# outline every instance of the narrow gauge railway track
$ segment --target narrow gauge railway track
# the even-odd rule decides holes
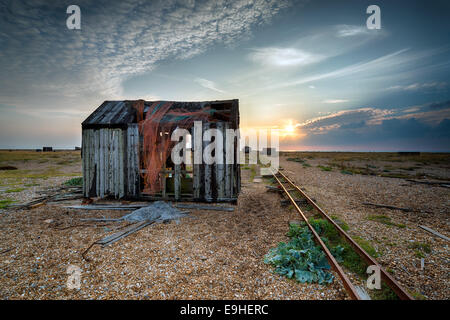
[[[351,246],[360,257],[369,265],[375,265],[380,268],[381,279],[395,292],[400,299],[405,300],[415,300],[412,296],[402,288],[398,282],[388,274],[376,260],[372,257],[357,243],[332,219],[299,187],[295,184],[285,175],[279,171],[277,173],[273,172],[273,176],[283,191],[302,218],[312,233],[316,242],[321,246],[332,268],[340,277],[347,292],[352,299],[361,300],[361,298],[357,291],[341,267],[333,256],[330,251],[312,226],[303,212],[297,204],[297,200],[290,193],[294,191],[299,193],[321,216],[335,227],[339,233]]]

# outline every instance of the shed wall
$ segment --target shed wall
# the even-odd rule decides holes
[[[138,140],[137,125],[132,125],[125,129],[112,129],[108,128],[92,129],[83,129],[82,136],[82,152],[83,158],[82,162],[83,178],[83,192],[85,197],[102,197],[111,196],[115,198],[121,198],[126,196],[137,197],[139,190],[137,138]]]

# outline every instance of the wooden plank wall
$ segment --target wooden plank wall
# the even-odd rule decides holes
[[[125,183],[135,177],[138,166],[137,151],[131,153],[126,149],[127,144],[133,151],[137,144],[136,134],[137,128],[128,130],[116,129],[102,128],[100,129],[84,129],[82,134],[83,172],[84,181],[83,186],[83,192],[85,197],[98,197],[103,198],[107,196],[112,196],[116,198],[121,198],[129,194],[130,190],[134,192],[140,188],[134,182],[134,187]],[[126,143],[130,136],[131,143]],[[131,169],[127,168],[130,163]]]
[[[84,129],[82,133],[82,150],[83,158],[82,163],[84,180],[83,185],[83,192],[85,197],[104,197],[111,196],[115,198],[140,198],[139,149],[139,133],[137,124],[130,124],[126,130],[109,128],[93,129]],[[234,144],[227,146],[226,130],[232,127],[231,123],[225,122],[203,123],[203,132],[211,127],[215,127],[222,132],[223,140],[222,164],[206,165],[207,164],[194,165],[193,184],[194,199],[200,201],[232,201],[237,199],[240,187],[240,167],[237,163],[238,155],[238,149],[237,138],[233,138]],[[175,200],[181,200],[181,167],[175,167]],[[225,164],[227,156],[234,154],[234,164]],[[202,151],[210,143],[203,142]],[[216,156],[221,154],[216,149]],[[219,142],[216,146],[221,147]]]
[[[227,147],[226,130],[230,128],[230,123],[226,122],[217,122],[216,124],[210,123],[203,123],[203,132],[208,129],[213,127],[222,132],[223,141],[215,144],[217,148],[222,148],[222,152],[215,151],[217,156],[221,156],[223,162],[212,165],[203,164],[201,165],[194,165],[193,183],[194,199],[201,201],[229,201],[237,199],[240,184],[238,174],[240,170],[236,160],[237,138],[233,139],[234,143]],[[226,164],[227,155],[233,155],[234,151],[234,164]],[[202,150],[211,143],[203,141]]]
[[[127,155],[126,168],[127,177],[126,182],[127,190],[126,195],[131,198],[139,197],[140,193],[140,185],[139,162],[139,139],[138,124],[130,124],[127,130],[126,147],[126,157]]]

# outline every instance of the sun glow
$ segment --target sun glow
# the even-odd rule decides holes
[[[297,124],[295,124],[293,120],[288,120],[286,124],[282,127],[281,128],[280,133],[280,137],[297,137],[300,135]]]

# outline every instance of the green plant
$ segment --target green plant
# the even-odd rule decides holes
[[[24,188],[12,188],[14,189],[9,189],[4,192],[7,193],[15,193],[20,192],[26,189]]]
[[[0,201],[0,209],[4,209],[5,208],[12,203],[16,202],[15,200],[7,199],[3,199],[1,200]]]
[[[332,171],[332,168],[330,167],[318,165],[319,168],[323,171]]]
[[[430,245],[428,243],[414,242],[408,246],[408,247],[415,250],[415,253],[417,257],[421,258],[425,257],[423,253],[428,253],[428,254],[432,252]]]
[[[311,283],[316,282],[320,284],[332,283],[334,277],[329,271],[330,267],[323,251],[314,243],[312,234],[306,225],[291,224],[287,235],[291,238],[288,243],[280,242],[277,248],[271,249],[264,259],[264,262],[275,267],[274,272],[284,276],[290,279],[295,279],[299,282],[304,283],[306,282]]]
[[[369,220],[374,221],[390,226],[395,226],[399,228],[404,228],[407,226],[403,224],[398,224],[391,221],[391,218],[385,215],[370,215],[366,218]]]
[[[75,177],[77,178],[73,178],[65,182],[64,185],[69,186],[82,186],[83,184],[83,178],[81,177]]]
[[[344,231],[348,231],[349,229],[349,227],[347,223],[336,216],[332,215],[331,217]]]

